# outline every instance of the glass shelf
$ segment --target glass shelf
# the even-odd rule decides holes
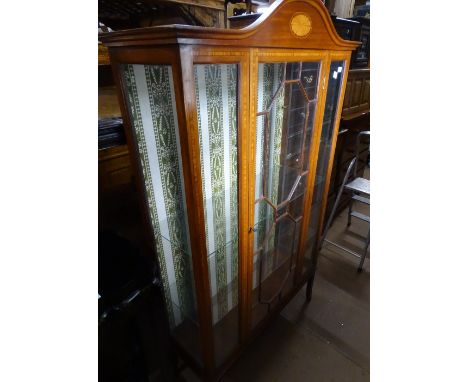
[[[237,261],[238,255],[237,251],[238,239],[238,234],[234,238],[234,239],[217,247],[215,250],[208,254],[208,264],[210,265],[214,263],[219,262],[219,255],[222,254],[231,253],[234,259]],[[175,240],[170,240],[166,237],[161,234],[157,236],[162,240],[162,246],[171,246],[172,251],[176,251],[186,258],[191,264],[191,257],[190,250],[186,242],[183,242]],[[172,295],[176,294],[176,283],[174,282],[169,285]],[[179,216],[172,219],[175,220],[180,220],[184,217]],[[173,302],[178,309],[181,309],[177,304]],[[212,269],[215,270],[216,266]],[[237,280],[237,274],[236,277]]]
[[[170,243],[172,248],[182,251],[186,256],[191,257],[191,249],[187,239],[185,239],[185,231],[180,231],[178,237],[169,237],[169,231],[166,230],[158,235],[157,236],[161,237],[166,243]],[[170,216],[163,220],[159,220],[160,227],[167,227],[171,225],[179,227],[186,227],[188,230],[188,221],[186,220],[187,214],[185,209],[177,211],[177,214]],[[229,241],[221,243],[209,252],[208,258],[212,257],[222,249],[232,245],[233,243],[238,241],[238,233],[237,229],[235,234]],[[213,207],[213,203],[207,203],[208,207],[208,212],[214,213]],[[237,216],[235,223],[237,227]]]
[[[162,238],[166,244],[170,244],[171,247],[180,251],[190,257],[192,252],[188,243],[188,227],[187,214],[185,209],[180,209],[176,214],[166,217],[166,219],[161,219],[158,221],[160,229],[160,232],[158,236]],[[178,230],[169,230],[168,227],[178,227]],[[174,232],[171,238],[170,232]]]

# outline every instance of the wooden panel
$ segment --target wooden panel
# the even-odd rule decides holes
[[[115,86],[106,86],[104,87],[98,87],[98,117],[99,119],[115,117],[121,117],[121,112],[117,95],[117,90]]]
[[[349,78],[346,89],[344,102],[343,107],[343,113],[344,113],[349,110],[349,109],[351,106],[351,100],[350,93],[351,95],[353,90],[354,84],[354,80]]]
[[[132,170],[127,146],[123,145],[99,151],[99,166],[98,168],[100,192],[109,192],[118,187],[130,184],[132,180]]]
[[[363,114],[364,113],[368,113],[370,108],[370,69],[351,69],[348,75],[347,90],[346,90],[342,116],[344,118],[353,118]]]
[[[189,11],[198,22],[202,23],[202,25],[209,27],[224,28],[224,10],[221,11],[219,10],[197,6],[188,6]],[[164,24],[167,25],[167,23]]]
[[[361,96],[361,101],[360,108],[363,109],[369,109],[370,107],[370,79],[364,79],[363,88],[363,93]]]
[[[361,103],[361,97],[363,85],[363,80],[359,78],[353,81],[353,86],[352,91],[350,94],[350,101],[349,112],[356,112],[359,107]]]
[[[249,158],[248,171],[249,175],[248,184],[248,191],[249,211],[248,215],[249,221],[249,226],[248,251],[247,253],[249,277],[253,284],[253,269],[254,235],[253,228],[255,223],[254,214],[255,192],[255,183],[256,165],[255,161],[256,143],[256,127],[257,120],[256,116],[257,110],[257,100],[258,62],[258,56],[259,50],[254,48],[250,50],[249,65],[250,78],[251,78],[249,91],[250,95],[250,104],[249,109],[250,113],[249,124],[249,141],[248,154]],[[248,330],[250,335],[251,321],[251,313],[248,313],[249,320],[248,325]],[[252,297],[252,284],[251,284],[248,291],[244,291]],[[249,305],[244,308],[249,310],[251,310],[251,300],[249,300]]]

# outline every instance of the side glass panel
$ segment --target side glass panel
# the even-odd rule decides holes
[[[181,154],[172,71],[170,65],[138,65],[126,64],[121,67],[126,101],[134,134],[138,147],[150,217],[155,240],[157,259],[159,265],[169,323],[174,337],[201,365],[201,352],[191,254]]]
[[[309,155],[315,116],[320,69],[320,62],[295,62],[291,63],[262,63],[258,65],[257,113],[256,134],[256,170],[254,224],[254,249],[252,311],[252,327],[256,326],[293,286],[293,278],[297,254],[299,234],[303,216],[305,187],[309,171]]]
[[[210,280],[212,317],[214,338],[215,360],[217,366],[221,365],[228,357],[239,343],[238,277],[238,157],[237,143],[238,137],[237,112],[238,84],[238,64],[198,64],[194,66],[199,135],[200,157],[202,171],[206,237]]]
[[[331,61],[330,73],[328,81],[328,85],[321,136],[318,160],[315,179],[311,215],[309,223],[305,254],[304,257],[304,272],[310,271],[312,267],[313,254],[316,248],[318,237],[318,228],[322,203],[324,199],[324,192],[329,162],[331,149],[339,98],[341,93],[342,80],[345,69],[345,61]]]

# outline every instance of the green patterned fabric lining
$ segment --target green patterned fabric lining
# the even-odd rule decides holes
[[[195,65],[195,76],[196,94],[203,187],[205,216],[205,224],[212,299],[213,323],[219,322],[237,303],[238,237],[237,130],[237,64],[220,64],[218,65]]]
[[[195,319],[195,301],[186,215],[184,209],[185,201],[181,166],[180,149],[177,139],[178,130],[175,109],[171,67],[163,65],[122,65],[126,99],[137,143],[144,180],[149,212],[155,239],[157,259],[164,288],[165,301],[171,327],[178,325],[187,317]]]

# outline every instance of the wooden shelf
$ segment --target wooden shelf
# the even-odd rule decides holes
[[[362,112],[358,112],[350,114],[343,116],[342,115],[342,120],[345,121],[347,121],[361,117],[365,117],[369,115],[370,113],[370,111],[364,111]]]
[[[362,116],[370,112],[370,69],[351,69],[349,71],[345,97],[343,104],[342,115],[342,120],[348,120]]]

